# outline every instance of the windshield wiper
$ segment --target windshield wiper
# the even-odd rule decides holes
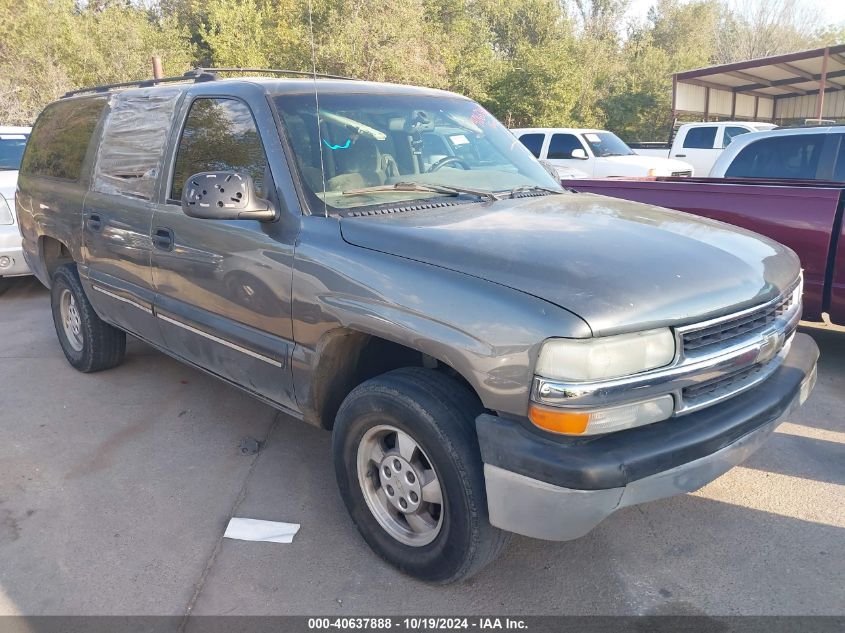
[[[525,192],[544,191],[553,194],[561,194],[567,192],[563,188],[559,189],[556,189],[539,185],[522,185],[513,188],[506,192],[506,196],[499,195],[496,199],[502,199],[503,197],[512,198],[517,194]]]
[[[456,187],[444,185],[431,185],[414,182],[398,182],[392,185],[384,185],[360,188],[343,191],[341,195],[357,195],[384,192],[426,192],[457,196],[463,194],[473,195],[493,201],[498,199],[493,192],[463,187]]]

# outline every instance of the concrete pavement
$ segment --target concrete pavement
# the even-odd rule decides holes
[[[334,483],[329,434],[281,415],[243,393],[132,340],[124,366],[91,376],[75,372],[66,362],[55,338],[46,291],[32,278],[12,280],[0,300],[0,614],[489,614],[845,614],[845,398],[845,329],[806,327],[823,349],[818,386],[811,397],[748,462],[694,494],[622,510],[584,538],[568,543],[546,543],[516,536],[502,557],[472,580],[443,588],[419,583],[393,570],[367,548],[346,514]],[[232,515],[302,523],[293,544],[250,543],[221,539],[226,523]],[[237,446],[244,435],[267,441],[257,456],[241,455]]]

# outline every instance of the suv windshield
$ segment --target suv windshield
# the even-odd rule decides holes
[[[595,156],[600,157],[634,155],[635,153],[627,144],[614,134],[610,132],[587,132],[582,135],[585,140],[590,146]]]
[[[5,134],[0,134],[0,170],[19,170],[28,135],[20,133],[12,134]]]
[[[510,191],[517,187],[561,190],[560,186],[513,135],[490,114],[474,102],[457,97],[384,94],[319,94],[319,137],[315,97],[311,95],[278,95],[275,103],[287,132],[303,182],[310,193],[331,208],[344,209],[451,195],[478,195]]]

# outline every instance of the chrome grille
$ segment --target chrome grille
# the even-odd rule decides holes
[[[764,373],[765,364],[757,364],[731,373],[710,381],[701,383],[682,389],[683,400],[687,406],[693,406],[704,400],[709,401],[724,394],[733,393],[739,388],[755,380]]]
[[[794,291],[797,286],[797,282],[775,302],[771,302],[757,309],[733,318],[729,318],[709,326],[684,332],[682,339],[684,352],[704,353],[711,347],[719,347],[734,340],[738,340],[763,331],[777,319],[790,310],[794,302]]]
[[[691,177],[692,175],[692,171],[688,170],[684,170],[686,171],[679,171],[671,172],[671,176],[674,177]]]

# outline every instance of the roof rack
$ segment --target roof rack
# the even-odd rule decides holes
[[[226,72],[233,73],[259,73],[275,75],[287,75],[324,78],[353,81],[359,81],[359,79],[352,77],[306,71],[283,69],[257,68],[224,67],[218,68],[209,68],[199,67],[194,70],[214,74]]]
[[[152,87],[163,83],[182,82],[190,81],[195,82],[212,81],[218,79],[218,73],[259,73],[275,75],[287,75],[355,81],[358,79],[350,77],[305,71],[282,69],[252,68],[213,68],[197,67],[181,75],[161,78],[109,84],[83,88],[67,92],[61,98],[65,98],[77,95],[91,93],[102,93],[121,88],[140,87]]]

